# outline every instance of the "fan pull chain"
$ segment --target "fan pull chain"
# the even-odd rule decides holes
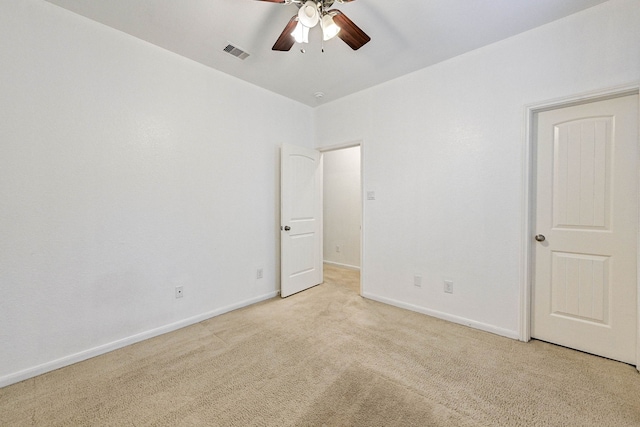
[[[324,23],[322,18],[324,17],[324,3],[320,2],[319,6],[320,12],[320,21],[319,21],[321,29],[321,52],[323,53],[325,52],[324,47]]]

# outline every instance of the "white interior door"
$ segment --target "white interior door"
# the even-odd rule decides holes
[[[283,145],[281,149],[281,296],[286,297],[321,283],[323,279],[322,262],[322,176],[321,157],[318,151],[290,145]]]
[[[633,95],[537,113],[537,156],[535,246],[535,274],[533,295],[532,337],[636,365],[637,317],[638,131],[638,95]]]

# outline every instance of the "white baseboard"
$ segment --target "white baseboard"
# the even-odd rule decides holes
[[[20,371],[15,373],[0,377],[0,388],[79,362],[116,350],[130,345],[195,324],[213,317],[266,300],[277,296],[280,291],[275,291],[246,300],[189,318],[163,326],[115,341],[73,354]]]
[[[360,267],[346,264],[329,261],[326,261],[326,260],[322,263],[331,265],[348,269],[360,271]]]
[[[514,331],[479,322],[461,317],[407,303],[365,292],[361,295],[366,298],[394,306],[427,315],[437,318],[466,326],[512,339],[519,340],[520,338],[518,331]]]

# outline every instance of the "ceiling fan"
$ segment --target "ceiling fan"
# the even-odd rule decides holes
[[[328,10],[335,2],[342,3],[347,3],[355,0],[257,0],[275,3],[288,4],[295,4],[299,9],[298,13],[292,17],[271,49],[277,51],[289,51],[295,43],[308,43],[308,31],[320,23],[323,33],[323,42],[337,36],[353,49],[357,50],[370,41],[370,37],[365,33],[344,14],[336,9]]]

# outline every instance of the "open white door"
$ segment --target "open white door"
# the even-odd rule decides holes
[[[281,296],[286,297],[319,284],[323,281],[322,262],[322,178],[321,157],[318,151],[285,144],[281,149]]]

